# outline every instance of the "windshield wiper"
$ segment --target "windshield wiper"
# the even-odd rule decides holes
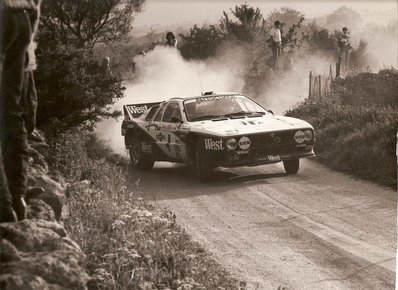
[[[258,112],[242,111],[241,111],[234,113],[224,114],[224,116],[231,117],[238,116],[255,115],[265,115],[265,112],[258,111]]]
[[[257,111],[255,112],[247,112],[250,113],[250,114],[255,116],[258,115],[265,115],[266,113],[262,111]]]
[[[242,111],[238,111],[240,112],[230,113],[224,114],[224,116],[229,117],[239,116],[243,116],[247,114],[249,112]]]
[[[191,121],[198,121],[203,120],[217,118],[221,118],[225,116],[219,115],[205,115],[203,116],[197,117],[192,119]]]

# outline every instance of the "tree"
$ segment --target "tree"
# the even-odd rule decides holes
[[[253,42],[255,39],[257,34],[263,30],[264,26],[264,21],[263,17],[259,8],[254,8],[246,4],[244,4],[239,6],[235,6],[234,10],[231,9],[231,12],[238,21],[234,21],[230,19],[228,14],[225,11],[223,12],[224,16],[221,20],[220,27],[223,32],[228,36],[240,41],[245,42]]]
[[[47,37],[46,41],[51,41],[64,44],[72,43],[79,47],[89,46],[93,48],[96,43],[103,43],[120,41],[125,38],[130,30],[135,13],[139,12],[145,0],[53,0],[49,1],[43,1],[41,22],[43,33]]]
[[[109,107],[118,99],[122,97],[124,89],[120,76],[115,75],[111,72],[100,72],[94,53],[97,44],[107,44],[121,41],[127,36],[131,28],[134,15],[139,12],[144,0],[52,0],[43,2],[37,53],[38,63],[38,69],[36,73],[36,81],[38,93],[39,105],[37,117],[38,126],[44,129],[55,124],[58,131],[62,131],[85,124],[91,126],[102,117],[114,117],[121,115],[119,111],[110,112]]]
[[[343,26],[344,27],[348,27],[349,29],[358,30],[362,25],[362,18],[360,14],[354,10],[345,6],[341,6],[336,10],[326,17],[326,26],[330,29],[336,29],[341,30]]]
[[[110,112],[108,107],[118,99],[123,97],[124,88],[120,79],[109,73],[101,73],[96,62],[92,57],[91,51],[86,48],[81,48],[77,49],[71,46],[59,45],[50,50],[38,54],[38,60],[40,64],[39,69],[36,74],[36,82],[38,93],[38,99],[39,103],[37,121],[38,127],[45,128],[52,127],[55,123],[58,133],[83,124],[92,125],[102,117],[116,117],[120,115],[119,111]]]
[[[206,27],[199,28],[196,24],[194,27],[190,29],[190,33],[187,35],[180,35],[182,39],[182,45],[180,49],[182,56],[187,59],[204,59],[215,55],[219,47],[223,42],[225,38],[224,34],[217,28],[213,25]]]
[[[268,14],[267,18],[266,20],[269,25],[273,25],[275,21],[279,21],[283,26],[284,27],[291,27],[296,24],[302,19],[305,17],[304,13],[288,7],[283,7],[278,10],[275,10]]]

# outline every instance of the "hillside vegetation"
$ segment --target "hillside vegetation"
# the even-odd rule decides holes
[[[396,87],[398,80],[398,73],[396,69],[381,70],[378,74],[362,74],[335,81],[331,90],[322,101],[315,101],[308,99],[291,110],[287,111],[287,115],[304,119],[314,126],[316,134],[315,152],[318,160],[334,169],[346,172],[359,177],[375,181],[381,184],[397,188],[397,178],[396,139],[398,119],[398,94]],[[378,83],[383,83],[380,89],[376,89]],[[359,86],[363,91],[358,95]]]

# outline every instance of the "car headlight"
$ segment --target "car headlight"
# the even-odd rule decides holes
[[[229,138],[231,139],[227,139],[225,143],[227,149],[230,150],[235,150],[237,147],[237,140],[234,138]]]
[[[305,136],[305,140],[307,141],[311,141],[313,138],[313,134],[312,130],[307,129],[307,130],[304,131]]]

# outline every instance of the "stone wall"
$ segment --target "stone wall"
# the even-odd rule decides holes
[[[28,206],[27,220],[19,222],[0,224],[0,290],[36,290],[87,289],[88,276],[85,270],[85,257],[80,248],[68,235],[61,220],[65,214],[62,204],[65,197],[65,185],[61,176],[49,171],[47,162],[41,153],[48,146],[44,143],[31,143],[29,151],[30,161],[29,186],[44,188],[45,192],[31,191],[26,198]]]

